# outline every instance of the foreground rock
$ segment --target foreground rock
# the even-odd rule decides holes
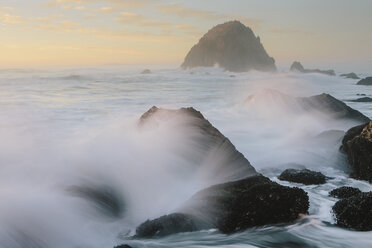
[[[291,222],[297,219],[300,214],[306,214],[309,206],[308,196],[302,189],[286,187],[273,182],[261,175],[257,175],[252,177],[237,181],[212,186],[197,193],[183,206],[177,214],[167,215],[151,221],[147,221],[138,227],[136,237],[151,237],[186,231],[193,231],[208,228],[217,228],[224,233],[230,233],[240,231],[250,227]]]
[[[329,70],[311,69],[305,69],[301,63],[297,61],[296,61],[294,62],[293,62],[290,68],[290,71],[304,73],[317,73],[324,74],[332,76],[334,76],[336,75],[334,71],[335,70]]]
[[[353,73],[344,74],[339,75],[342,77],[344,77],[350,79],[360,79],[356,74],[352,72]]]
[[[285,110],[287,114],[291,114],[295,116],[302,115],[306,113],[315,114],[319,117],[329,120],[334,119],[350,120],[354,123],[365,123],[370,119],[358,111],[348,106],[343,102],[328,94],[322,94],[309,97],[294,97],[275,90],[264,90],[257,94],[249,96],[245,101],[245,104],[262,104],[265,108],[276,109],[279,111]]]
[[[197,148],[188,153],[184,150],[181,151],[181,156],[185,156],[188,160],[192,159],[194,164],[197,165],[200,172],[205,175],[203,179],[212,183],[209,185],[241,179],[258,174],[249,162],[222,133],[217,130],[201,113],[193,108],[183,108],[176,110],[161,109],[156,107],[153,107],[141,116],[139,124],[142,129],[153,129],[165,127],[167,128],[181,130],[186,134],[183,140],[177,142],[182,143],[188,142],[191,144],[197,144]]]
[[[351,177],[362,180],[366,180],[372,183],[372,120],[371,122],[351,128],[346,134],[342,142],[342,150],[346,152],[348,157],[348,161],[352,168]]]
[[[329,194],[329,195],[335,198],[343,199],[351,197],[359,194],[363,192],[357,188],[345,186],[334,189]]]
[[[326,176],[319,172],[312,171],[307,169],[300,169],[302,170],[296,169],[288,169],[281,173],[281,175],[277,178],[283,181],[285,181],[304,184],[307,185],[313,185],[322,184],[326,183]]]
[[[357,84],[358,85],[372,85],[372,77],[367,77],[365,78],[360,80]]]
[[[210,30],[199,40],[198,44],[193,46],[187,55],[181,67],[185,69],[197,67],[211,67],[218,66],[229,71],[238,72],[245,72],[250,70],[267,71],[276,71],[276,68],[274,59],[268,55],[260,41],[260,38],[255,36],[252,30],[238,21],[231,21],[216,26]]]
[[[360,231],[372,231],[372,192],[368,193],[362,193],[355,196],[344,199],[339,201],[334,205],[333,209],[336,219],[338,225],[343,227],[350,228]]]
[[[359,98],[355,100],[350,100],[353,102],[372,102],[372,98],[368,97],[361,97],[363,98]]]

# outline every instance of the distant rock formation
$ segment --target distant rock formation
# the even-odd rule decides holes
[[[142,71],[141,74],[151,74],[152,73],[150,69],[146,69]]]
[[[352,72],[353,73],[344,74],[339,75],[342,77],[344,77],[350,79],[360,79],[356,74]]]
[[[353,102],[372,102],[372,98],[370,97],[363,97],[361,98],[356,99],[354,100],[350,100]]]
[[[351,128],[346,134],[343,139],[342,144],[342,150],[346,152],[348,157],[349,162],[352,168],[351,177],[362,180],[366,180],[372,183],[372,120],[371,122]]]
[[[247,228],[272,224],[285,223],[296,220],[300,214],[307,214],[309,206],[309,199],[306,192],[299,188],[293,188],[280,185],[261,175],[258,175],[241,180],[212,186],[196,193],[180,210],[183,213],[177,213],[166,215],[154,220],[149,220],[140,225],[136,231],[136,237],[146,237],[163,236],[180,232],[188,232],[206,229],[216,228],[225,233],[231,233],[241,231]]]
[[[367,77],[365,78],[360,80],[357,84],[358,85],[372,85],[372,77]]]
[[[250,70],[267,71],[276,71],[275,60],[269,56],[260,41],[260,38],[255,36],[255,35],[251,29],[238,21],[231,21],[216,26],[210,30],[199,40],[198,44],[194,45],[187,55],[181,67],[185,69],[197,67],[211,67],[218,66],[232,72],[245,72]]]
[[[141,128],[156,128],[162,125],[166,125],[173,120],[180,120],[177,124],[177,128],[182,128],[190,133],[190,141],[194,144],[198,144],[198,150],[190,154],[185,154],[188,159],[192,159],[194,164],[198,165],[201,171],[204,167],[205,180],[215,184],[239,179],[258,174],[242,153],[239,152],[232,143],[207,120],[204,117],[201,113],[193,108],[183,108],[176,110],[162,109],[154,106],[141,116],[139,124]],[[181,143],[186,141],[178,140]]]
[[[297,61],[296,61],[294,62],[293,62],[290,68],[290,71],[304,73],[317,73],[324,74],[332,76],[334,76],[336,75],[334,71],[335,70],[329,70],[311,69],[305,69],[301,63]]]

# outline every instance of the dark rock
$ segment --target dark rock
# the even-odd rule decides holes
[[[344,74],[339,75],[342,77],[344,77],[350,79],[360,79],[356,74],[352,72],[353,73]]]
[[[359,96],[366,96],[366,94],[356,94]]]
[[[143,74],[151,74],[152,73],[151,70],[147,69],[144,70],[140,73]]]
[[[357,84],[358,85],[372,85],[372,77],[367,77],[365,78],[360,80]]]
[[[368,97],[363,97],[361,98],[356,99],[354,100],[350,100],[353,102],[372,102],[372,98]]]
[[[204,117],[201,113],[193,108],[183,108],[176,110],[161,109],[154,106],[148,111],[141,116],[139,123],[140,127],[153,129],[170,122],[179,120],[175,124],[176,129],[184,129],[184,132],[190,134],[188,138],[193,144],[197,144],[198,148],[189,153],[183,150],[181,155],[186,157],[188,160],[192,159],[194,164],[203,167],[208,168],[208,173],[205,173],[205,180],[214,184],[236,180],[245,178],[252,175],[256,175],[257,173],[250,163],[240,152],[236,150],[235,146],[207,120]],[[179,142],[183,142],[181,139]]]
[[[192,215],[180,213],[174,213],[172,214],[166,215],[154,220],[148,220],[140,225],[136,230],[136,237],[140,238],[144,238],[159,237],[168,235],[176,233],[187,232],[191,232],[209,228],[213,227],[212,226],[202,221],[196,217]]]
[[[320,184],[324,184],[326,181],[326,176],[319,172],[312,171],[307,169],[297,170],[299,169],[288,169],[281,173],[281,175],[277,178],[283,181],[287,181],[291,182],[300,183],[307,185]]]
[[[351,228],[360,231],[372,231],[372,192],[368,193],[361,193],[357,195],[338,201],[333,207],[333,211],[335,215],[337,221],[337,225],[348,228]]]
[[[342,142],[342,150],[346,152],[348,157],[348,161],[352,168],[351,177],[362,180],[366,180],[372,183],[372,120],[371,122],[351,128],[346,134]]]
[[[358,188],[344,186],[335,189],[330,192],[329,195],[333,197],[343,199],[351,197],[359,194],[363,192],[358,189]]]
[[[309,97],[293,97],[289,95],[284,94],[275,90],[265,90],[263,95],[257,96],[272,104],[276,107],[279,106],[283,106],[288,113],[293,112],[294,115],[301,114],[307,112],[312,113],[316,113],[320,116],[326,119],[340,119],[351,120],[354,122],[365,123],[370,119],[358,111],[348,106],[343,102],[339,100],[328,94],[322,94]],[[247,105],[251,102],[257,102],[256,95],[251,95],[244,101]]]
[[[114,248],[132,248],[132,247],[126,244],[122,244],[124,245],[115,246]]]
[[[291,65],[290,70],[290,71],[304,73],[317,73],[324,74],[332,76],[334,76],[336,75],[334,71],[335,70],[328,70],[310,69],[305,69],[300,62],[296,61]]]
[[[86,200],[94,206],[98,210],[105,215],[109,217],[116,218],[120,217],[124,214],[125,210],[125,205],[124,200],[120,193],[113,187],[106,185],[90,185],[71,186],[66,191],[73,196],[80,197]]]
[[[252,227],[282,223],[292,222],[298,218],[300,214],[306,214],[308,210],[309,204],[307,193],[301,189],[297,188],[286,187],[273,182],[261,175],[258,175],[241,180],[212,186],[197,193],[181,208],[181,212],[186,213],[187,218],[181,216],[179,220],[187,222],[175,224],[172,217],[169,221],[169,216],[164,216],[158,219],[146,222],[140,226],[145,225],[147,230],[146,234],[158,234],[157,230],[174,230],[174,226],[178,230],[180,225],[188,227],[179,229],[188,231],[198,230],[199,226],[194,223],[203,223],[204,227],[210,228],[212,227],[217,228],[224,233],[230,233],[240,231]],[[137,231],[137,237],[141,232],[141,227]]]
[[[276,68],[274,59],[268,55],[260,41],[260,38],[255,36],[252,30],[238,21],[231,21],[216,26],[210,30],[199,40],[198,44],[194,45],[187,55],[181,67],[185,69],[197,67],[213,67],[217,65],[229,71],[238,72],[243,72],[251,70],[266,71],[276,71]]]

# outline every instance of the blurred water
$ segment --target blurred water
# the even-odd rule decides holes
[[[349,179],[344,155],[338,152],[339,137],[330,136],[320,141],[317,136],[327,130],[337,130],[346,131],[353,123],[342,121],[328,121],[311,113],[295,116],[289,114],[289,106],[281,105],[265,89],[274,89],[286,94],[296,96],[309,96],[325,92],[330,94],[372,118],[372,103],[349,102],[363,94],[372,97],[372,87],[354,85],[358,81],[316,74],[297,74],[229,73],[215,68],[186,71],[175,69],[158,69],[147,75],[140,75],[140,69],[106,68],[50,70],[0,70],[0,77],[0,222],[0,247],[111,247],[119,243],[127,243],[137,247],[372,247],[371,232],[355,232],[335,227],[331,209],[336,200],[327,196],[329,191],[341,185],[355,186],[365,191],[372,190],[371,184]],[[193,149],[179,143],[179,139],[188,139],[182,130],[164,130],[149,134],[138,133],[135,128],[137,119],[153,105],[166,108],[193,107],[201,111],[206,118],[235,144],[237,149],[243,153],[257,170],[282,184],[301,187],[309,193],[311,205],[309,216],[292,225],[256,228],[232,235],[223,235],[214,230],[173,235],[162,239],[144,240],[126,240],[141,221],[171,212],[205,184],[185,175],[184,168],[190,163],[175,156],[172,149]],[[92,206],[82,199],[67,194],[64,188],[80,184],[87,185],[95,184],[112,193],[115,199],[127,198],[126,215],[118,217],[106,216],[97,210],[101,205]],[[275,177],[293,162],[320,171],[333,178],[327,184],[319,186],[305,186],[280,182]],[[244,104],[245,99],[254,93],[258,100],[254,105]]]

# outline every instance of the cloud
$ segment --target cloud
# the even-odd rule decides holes
[[[18,16],[11,14],[3,12],[0,9],[0,22],[1,22],[5,24],[20,24],[24,23],[20,16]]]
[[[160,0],[52,0],[45,3],[45,6],[51,7],[56,6],[65,6],[87,4],[91,4],[95,3],[102,4],[111,4],[116,6],[119,7],[132,9],[141,8],[157,2]]]
[[[119,22],[123,24],[134,24],[138,26],[155,27],[164,27],[173,25],[169,22],[157,21],[147,19],[145,16],[136,13],[130,12],[122,12],[121,11],[120,16],[117,20]]]

